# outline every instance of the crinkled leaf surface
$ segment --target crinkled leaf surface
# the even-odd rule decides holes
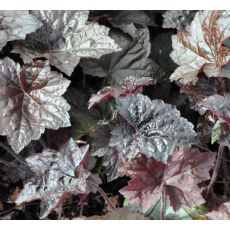
[[[129,36],[117,30],[111,30],[110,34],[111,38],[115,40],[115,42],[121,46],[122,50],[118,52],[106,55],[105,55],[98,60],[83,60],[80,64],[83,69],[84,73],[94,76],[103,77],[107,77],[111,83],[116,85],[120,85],[124,79],[128,76],[153,77],[154,82],[163,75],[161,70],[152,60],[148,58],[150,51],[151,46],[149,40],[149,32],[147,28],[145,29],[139,29],[137,32],[137,36],[133,39]]]
[[[0,134],[7,136],[8,141],[14,151],[18,153],[32,140],[37,140],[45,130],[45,128],[54,129],[70,126],[68,111],[70,107],[62,95],[66,90],[70,83],[70,81],[66,79],[59,73],[50,70],[49,61],[37,61],[24,65],[21,69],[19,64],[8,58],[0,59],[0,106],[1,110],[0,117]]]
[[[29,11],[18,11],[12,10],[8,11],[6,10],[1,10],[0,13],[0,29],[1,27],[0,36],[0,50],[5,46],[8,41],[25,39],[26,35],[33,32],[37,29],[42,25],[33,15],[29,14]]]
[[[86,170],[82,167],[79,171],[77,179],[75,176],[75,171],[77,167],[81,166],[82,162],[85,161],[88,151],[88,146],[83,147],[79,148],[71,138],[69,141],[64,144],[59,152],[54,152],[46,148],[42,153],[26,158],[26,160],[30,167],[35,173],[38,176],[35,179],[25,182],[24,187],[17,198],[16,203],[28,202],[37,199],[41,199],[41,205],[40,218],[45,218],[62,200],[66,196],[71,193],[79,194],[80,193],[87,193],[91,191],[87,184],[87,180],[90,180],[91,173]]]
[[[129,203],[134,203],[140,206],[142,212],[144,213],[154,206],[161,196],[161,191],[160,187],[162,180],[164,172],[165,166],[161,161],[157,161],[153,158],[147,158],[144,154],[140,154],[126,167],[126,174],[131,177],[131,180],[129,181],[127,186],[120,190],[121,194],[122,194],[128,199]]]
[[[226,94],[223,96],[216,94],[203,99],[202,101],[198,103],[198,105],[206,110],[210,111],[213,114],[219,118],[223,119],[226,123],[230,125],[230,94]]]
[[[50,62],[50,64],[58,68],[67,75],[71,75],[75,67],[78,63],[81,57],[90,57],[99,58],[104,54],[105,54],[120,50],[119,46],[108,36],[109,28],[95,23],[87,22],[88,18],[88,11],[59,11],[55,10],[37,11],[37,10],[30,13],[43,23],[43,26],[35,32],[27,36],[26,40],[17,44],[14,48],[14,52],[19,53],[25,62],[27,62],[34,58],[41,57],[47,58]]]
[[[121,86],[109,86],[105,87],[98,92],[97,94],[93,94],[90,99],[88,103],[89,103],[88,109],[89,107],[89,109],[94,106],[94,105],[106,100],[111,97],[115,97],[128,95],[130,93],[134,93],[143,88],[143,86],[148,85],[149,85],[153,82],[152,78],[146,77],[136,78],[138,77],[129,76],[122,81]]]
[[[230,11],[198,11],[195,16],[193,21],[192,21],[189,33],[180,32],[176,35],[172,35],[172,39],[173,51],[170,56],[179,66],[171,76],[170,79],[172,81],[178,81],[183,84],[195,83],[197,80],[197,76],[199,72],[203,70],[208,77],[213,77],[217,76],[222,66],[226,64],[230,59],[230,50],[227,46],[222,46],[224,40],[230,36],[229,20],[230,20]]]
[[[128,122],[118,126],[111,132],[112,134],[109,145],[116,148],[122,155],[125,161],[129,162],[140,152],[144,154],[148,157],[153,157],[159,161],[166,162],[169,156],[173,151],[175,146],[179,145],[186,146],[190,146],[190,144],[194,143],[196,134],[193,129],[193,125],[185,119],[180,116],[180,112],[173,106],[165,103],[161,100],[154,100],[152,101],[146,96],[139,94],[137,95],[128,95],[126,98],[117,98],[117,107],[118,111]]]
[[[209,179],[209,170],[214,166],[215,154],[203,152],[199,152],[198,150],[188,150],[181,148],[176,150],[166,164],[163,163],[152,158],[147,158],[144,154],[140,154],[125,168],[126,172],[131,178],[127,186],[119,191],[130,201],[128,202],[138,204],[144,214],[145,213],[158,202],[162,195],[162,191],[164,190],[170,201],[170,206],[175,210],[179,210],[180,207],[185,206],[193,207],[203,203],[206,201],[202,198],[198,184],[203,181]]]

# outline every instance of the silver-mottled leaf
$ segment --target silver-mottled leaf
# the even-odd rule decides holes
[[[54,129],[70,126],[68,111],[70,107],[62,95],[66,90],[70,83],[70,81],[66,79],[59,73],[50,70],[49,61],[37,61],[24,65],[20,70],[20,65],[8,58],[0,59],[0,106],[1,110],[0,117],[0,135],[7,136],[8,141],[14,151],[18,153],[32,140],[37,140],[45,130],[45,128]]]
[[[223,96],[216,94],[215,94],[204,99],[198,103],[198,106],[203,108],[204,109],[209,111],[219,118],[223,119],[227,124],[230,124],[230,94],[226,94]]]
[[[80,148],[76,145],[73,139],[69,139],[65,144],[63,144],[59,152],[52,151],[49,149],[44,149],[42,153],[36,154],[25,159],[31,169],[36,175],[36,177],[26,182],[23,189],[19,194],[15,203],[29,202],[33,200],[40,199],[41,201],[41,207],[40,218],[46,217],[62,200],[66,196],[73,193],[76,194],[83,193],[96,192],[95,188],[88,187],[87,181],[90,181],[100,185],[101,181],[97,174],[92,174],[82,166],[86,159],[88,151],[88,145],[84,146]],[[75,172],[77,168],[77,177],[75,177]]]
[[[60,150],[60,152],[59,157],[57,162],[59,166],[61,171],[71,176],[75,176],[74,172],[76,167],[83,164],[88,154],[89,150],[89,145],[86,145],[80,148],[78,147],[72,138],[71,138],[64,144],[63,144]]]
[[[9,10],[11,11],[5,10],[1,10],[0,13],[0,29],[1,27],[0,34],[0,50],[5,46],[8,41],[25,39],[26,35],[33,32],[37,29],[43,25],[32,15],[28,13],[30,12],[28,11],[21,11]]]
[[[176,35],[172,35],[172,39],[173,51],[170,55],[174,62],[180,65],[173,73],[170,78],[171,81],[178,81],[183,84],[195,83],[197,80],[197,76],[200,71],[204,71],[205,74],[209,77],[216,77],[220,71],[221,67],[227,63],[230,59],[230,49],[223,45],[224,40],[230,36],[230,29],[229,25],[230,17],[230,11],[198,11],[195,16],[190,28],[189,33],[180,32]]]
[[[135,38],[132,39],[131,37],[119,31],[111,31],[110,34],[111,38],[115,40],[115,42],[121,46],[122,50],[118,52],[106,55],[105,55],[98,60],[83,60],[80,64],[83,69],[84,73],[94,76],[103,77],[107,77],[111,80],[111,84],[120,85],[124,79],[128,76],[153,77],[154,82],[163,75],[162,71],[154,62],[154,61],[148,58],[150,51],[151,45],[149,41],[149,32],[147,28],[145,29],[139,29]]]
[[[109,28],[92,22],[87,22],[88,16],[88,11],[74,11],[70,10],[66,11],[49,10],[43,11],[37,11],[37,10],[30,13],[43,23],[43,26],[35,32],[27,36],[26,40],[17,44],[14,48],[13,52],[20,53],[24,61],[27,62],[36,57],[44,57],[48,59],[52,65],[58,68],[67,75],[71,75],[75,67],[78,63],[81,57],[88,57],[99,58],[104,54],[105,54],[120,50],[119,46],[108,36]]]
[[[85,172],[77,179],[66,175],[61,172],[57,164],[53,162],[50,167],[47,173],[40,179],[33,181],[31,180],[26,182],[23,189],[20,193],[16,200],[16,203],[28,202],[33,200],[40,199],[42,200],[41,206],[40,219],[44,218],[57,206],[60,200],[70,193],[86,193],[88,189],[87,190],[87,185],[86,180],[90,174],[89,172]]]
[[[163,17],[164,19],[162,27],[165,28],[175,28],[181,31],[185,31],[185,32],[189,31],[191,21],[192,21],[196,12],[197,11],[189,10],[169,10],[163,14]]]
[[[148,97],[138,94],[140,95],[129,95],[125,98],[117,98],[117,107],[118,111],[129,123],[118,125],[111,133],[112,135],[109,146],[117,148],[118,152],[123,154],[123,158],[129,163],[138,153],[142,153],[149,157],[153,157],[156,159],[165,163],[173,151],[175,146],[189,146],[194,143],[196,134],[193,129],[193,125],[185,119],[180,116],[180,112],[173,106],[165,103],[161,100],[155,100],[151,101]]]

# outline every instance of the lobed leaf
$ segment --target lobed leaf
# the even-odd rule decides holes
[[[214,165],[215,158],[215,154],[210,153],[200,152],[197,150],[189,150],[181,148],[174,152],[166,164],[156,160],[153,157],[149,158],[143,154],[139,154],[131,163],[126,166],[126,174],[131,177],[131,179],[126,187],[120,190],[120,191],[130,202],[138,205],[143,213],[147,212],[151,208],[156,205],[156,204],[162,196],[162,191],[164,191],[169,198],[171,207],[176,211],[183,206],[194,207],[206,202],[205,201],[197,184],[210,178],[209,171]]]
[[[131,38],[131,37],[121,32],[112,30],[110,33],[111,38],[118,44],[121,46],[122,50],[118,52],[106,55],[105,55],[98,60],[83,60],[80,64],[83,69],[84,73],[94,76],[103,77],[108,77],[111,84],[116,85],[120,85],[124,79],[128,76],[149,77],[154,77],[153,81],[156,82],[156,79],[160,78],[164,74],[161,70],[152,60],[148,58],[150,51],[149,32],[147,28],[145,29],[139,29],[135,38]]]
[[[45,128],[54,129],[70,126],[68,111],[70,107],[62,95],[66,90],[70,83],[70,81],[64,78],[61,74],[51,70],[48,61],[35,61],[20,68],[19,65],[9,58],[5,58],[0,61],[0,107],[2,111],[0,115],[0,135],[8,136],[6,137],[13,150],[18,153],[32,140],[37,140],[45,130]]]
[[[21,40],[25,39],[26,35],[31,33],[35,31],[37,29],[43,25],[32,15],[28,13],[30,12],[25,10],[24,11],[10,10],[1,10],[0,13],[0,25],[1,29],[0,36],[0,51],[5,46],[8,41],[17,40]]]
[[[175,146],[189,146],[194,143],[196,134],[193,129],[193,125],[180,116],[180,112],[173,106],[165,103],[161,100],[155,100],[151,101],[148,97],[139,94],[137,95],[129,95],[124,98],[117,98],[117,107],[119,114],[126,119],[128,123],[119,125],[111,132],[110,146],[115,147],[122,156],[125,161],[129,162],[140,152],[144,154],[148,157],[153,157],[156,159],[165,163],[173,151]]]
[[[26,158],[26,160],[30,167],[36,175],[37,177],[34,179],[29,180],[25,182],[23,190],[19,194],[16,200],[16,203],[29,202],[37,199],[41,199],[40,208],[41,206],[40,217],[41,219],[45,218],[66,196],[70,194],[88,193],[93,190],[87,185],[87,180],[92,180],[101,183],[101,182],[97,175],[92,174],[84,168],[82,164],[86,159],[88,151],[88,146],[86,146],[79,148],[71,138],[61,148],[60,152],[54,152],[48,149],[43,150],[43,152],[30,157]],[[77,177],[75,176],[77,169]]]
[[[195,84],[197,80],[197,76],[199,72],[203,71],[209,77],[216,77],[220,71],[222,66],[224,66],[230,59],[230,49],[222,44],[230,35],[229,23],[228,23],[230,15],[228,11],[198,11],[195,16],[191,24],[190,28],[189,33],[180,32],[176,35],[172,35],[172,40],[173,50],[170,56],[179,66],[170,77],[170,81],[179,81],[182,85],[191,84]]]
[[[90,57],[99,58],[104,54],[105,54],[120,50],[119,46],[108,36],[109,30],[110,29],[97,23],[87,22],[88,16],[88,11],[59,11],[55,10],[49,11],[50,10],[41,11],[35,10],[37,11],[31,11],[31,14],[36,17],[39,21],[43,23],[43,26],[35,32],[27,36],[26,40],[17,44],[14,48],[13,52],[19,53],[25,62],[30,62],[33,58],[44,57],[48,59],[51,65],[53,65],[66,74],[71,76],[71,74],[78,63],[81,57]]]

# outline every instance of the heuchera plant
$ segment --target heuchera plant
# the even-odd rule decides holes
[[[0,11],[0,47],[1,51],[0,68],[0,184],[0,219],[12,219],[17,218],[18,213],[28,213],[28,208],[35,201],[34,218],[47,219],[79,219],[83,217],[91,219],[230,219],[229,155],[230,143],[230,11],[135,11],[78,11],[37,11]],[[162,24],[158,23],[157,17],[162,17]],[[14,205],[13,209],[6,209],[9,204]],[[156,41],[160,43],[155,50]],[[163,37],[161,45],[159,35]],[[163,61],[162,56],[171,66]],[[153,31],[159,34],[152,36]]]

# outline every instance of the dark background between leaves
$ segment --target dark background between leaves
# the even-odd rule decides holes
[[[166,11],[143,11],[151,19],[148,28],[150,32],[151,52],[150,56],[163,70],[165,74],[161,80],[157,84],[145,87],[143,94],[147,95],[152,99],[162,99],[167,103],[175,105],[180,111],[182,116],[186,118],[196,126],[198,125],[199,114],[190,108],[188,97],[180,93],[180,89],[176,84],[169,81],[169,77],[173,72],[177,66],[171,59],[169,55],[172,50],[171,41],[171,35],[176,34],[177,31],[173,29],[165,29],[161,27],[163,20],[162,14]],[[1,164],[0,171],[0,219],[7,214],[9,219],[38,219],[39,207],[39,201],[34,201],[20,208],[9,202],[8,199],[16,187],[22,188],[22,182],[20,178],[16,178],[17,171],[6,167],[3,170]],[[82,90],[85,94],[85,99],[89,99],[90,95],[101,89],[104,83],[102,78],[95,77],[84,75],[79,64],[70,77],[71,81],[71,87]],[[104,200],[97,194],[90,194],[83,209],[83,215],[87,216],[98,215],[102,215],[105,207]],[[123,198],[118,191],[126,185],[129,179],[128,177],[119,178],[109,183],[104,176],[102,187],[107,194],[111,194],[118,197],[118,203],[122,208]],[[74,216],[78,216],[80,212],[80,207],[78,204],[79,198],[76,196],[71,196],[65,203],[63,207],[63,216],[70,218]],[[46,144],[56,148],[70,136],[75,134],[73,128],[68,128],[63,131],[57,142],[49,138],[57,131],[46,131],[42,138],[46,141]],[[101,24],[111,27],[110,21],[106,19],[120,13],[117,11],[90,11],[89,20],[96,20]],[[0,53],[0,58],[9,57],[23,65],[23,62],[19,55],[10,53],[13,47],[11,42],[9,42]],[[27,156],[31,149],[41,150],[41,144],[37,141],[32,141],[23,151],[22,155]],[[216,183],[214,188],[216,193],[222,195],[224,194],[224,188],[222,183]],[[11,156],[1,149],[0,152],[0,157],[8,161],[14,160]],[[53,211],[48,218],[51,219],[57,219],[57,214]],[[81,107],[83,114],[87,111],[87,104],[83,104]],[[211,150],[216,150],[217,146],[215,144],[209,146]],[[100,162],[99,160],[94,170],[100,169]],[[80,137],[83,140],[87,140],[87,134]],[[5,141],[5,137],[0,137],[1,141]],[[10,174],[12,179],[5,177]],[[54,71],[58,71],[56,68],[52,67]],[[69,79],[64,73],[63,75]],[[224,173],[220,171],[220,174]]]

